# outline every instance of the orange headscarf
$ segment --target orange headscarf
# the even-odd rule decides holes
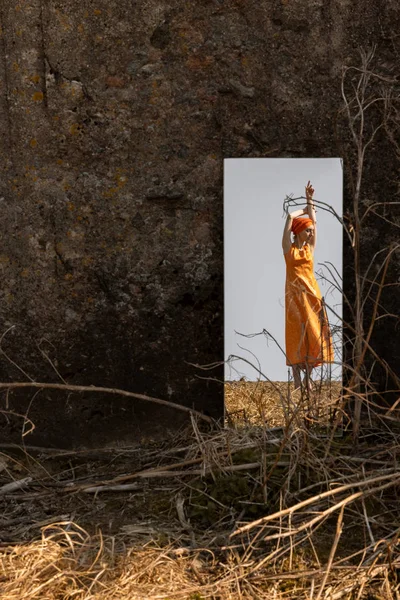
[[[292,223],[291,231],[296,235],[298,234],[302,231],[306,229],[311,225],[314,225],[313,220],[309,218],[295,217],[292,222]]]

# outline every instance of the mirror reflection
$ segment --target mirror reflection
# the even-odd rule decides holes
[[[323,159],[226,159],[224,166],[225,381],[225,394],[227,417],[239,416],[249,420],[262,420],[272,426],[282,424],[297,408],[302,416],[312,422],[331,416],[341,389],[342,326],[342,165],[339,158]]]

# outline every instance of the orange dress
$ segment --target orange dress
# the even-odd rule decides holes
[[[299,250],[293,242],[290,249],[284,256],[286,265],[285,306],[286,365],[298,365],[303,368],[312,368],[324,363],[333,361],[334,357],[332,340],[323,300],[319,287],[314,275],[312,251],[307,243]]]

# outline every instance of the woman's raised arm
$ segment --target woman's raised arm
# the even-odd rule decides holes
[[[305,190],[307,203],[307,207],[306,211],[309,217],[313,221],[314,229],[314,233],[312,238],[310,242],[309,242],[312,249],[314,251],[316,245],[317,235],[317,226],[315,208],[313,200],[314,189],[313,188],[309,180]]]
[[[283,253],[286,254],[289,250],[291,246],[291,231],[292,223],[293,219],[297,217],[307,213],[307,209],[299,209],[287,215],[287,218],[285,224],[283,233],[282,242]]]

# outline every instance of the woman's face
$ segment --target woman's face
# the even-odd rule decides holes
[[[298,235],[300,243],[302,244],[306,242],[311,243],[314,233],[314,226],[310,225],[308,228],[300,232]]]

